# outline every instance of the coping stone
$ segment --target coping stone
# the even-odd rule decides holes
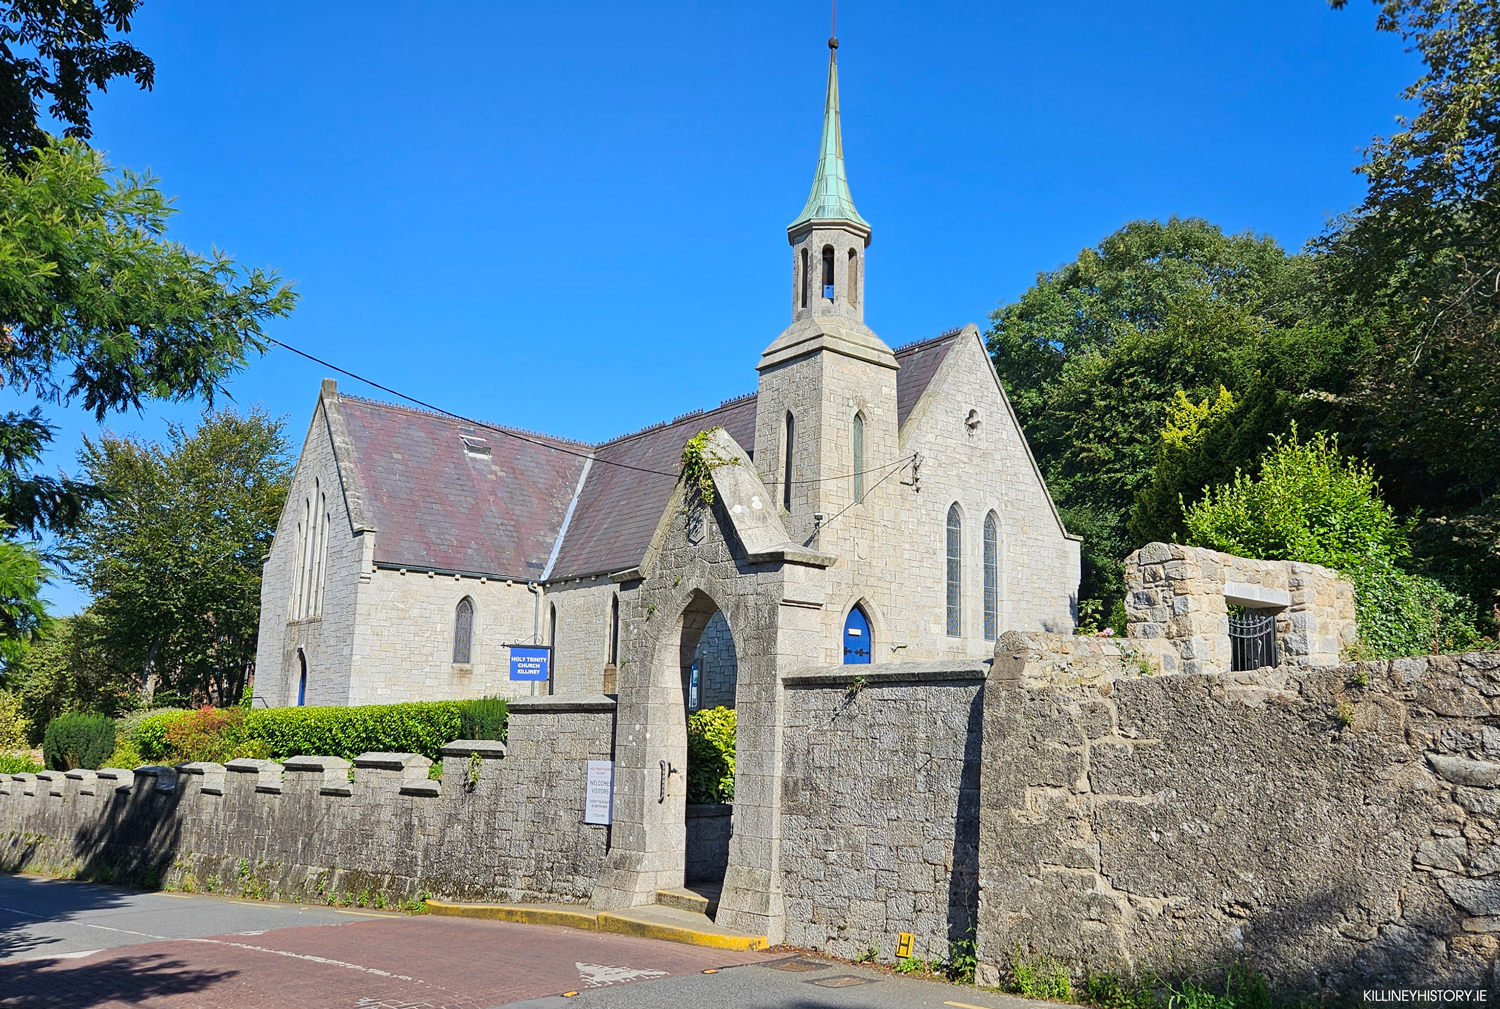
[[[614,712],[618,704],[615,695],[572,693],[517,698],[508,700],[508,711],[511,716],[519,714],[573,712]]]
[[[782,674],[782,683],[788,687],[849,686],[857,677],[869,685],[922,682],[966,682],[981,681],[986,678],[993,663],[992,659],[958,659],[895,663],[848,665],[823,665],[798,668]]]
[[[459,739],[443,745],[440,752],[443,757],[467,757],[476,752],[482,759],[501,759],[507,755],[507,746],[502,740],[481,740]]]

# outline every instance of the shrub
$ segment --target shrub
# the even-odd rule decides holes
[[[694,712],[688,719],[687,795],[688,803],[715,803],[732,801],[734,793],[736,714],[733,709],[718,707]]]
[[[508,702],[502,697],[487,697],[460,702],[460,738],[469,739],[504,740],[507,734],[508,712]]]
[[[1352,581],[1355,592],[1359,655],[1368,659],[1483,647],[1472,603],[1434,580],[1404,571],[1397,562],[1411,554],[1407,528],[1400,525],[1379,494],[1379,486],[1368,464],[1341,456],[1336,440],[1319,434],[1306,443],[1298,442],[1295,429],[1289,439],[1276,439],[1255,480],[1239,473],[1233,483],[1209,490],[1203,499],[1186,510],[1185,521],[1192,544],[1250,557],[1317,563],[1337,569]]]
[[[1239,472],[1232,483],[1210,489],[1202,500],[1187,509],[1184,516],[1191,543],[1247,557],[1300,561],[1324,565],[1344,572],[1376,557],[1404,558],[1409,552],[1406,531],[1398,524],[1389,506],[1380,498],[1378,482],[1369,464],[1340,455],[1336,439],[1319,433],[1305,443],[1299,441],[1295,429],[1289,439],[1276,438],[1255,479]]]
[[[18,754],[0,754],[0,773],[7,774],[37,773],[45,769],[42,765],[35,763],[28,755]]]
[[[245,712],[240,708],[218,709],[206,706],[198,710],[184,713],[165,724],[164,735],[166,747],[165,758],[167,762],[209,761],[223,763],[240,755],[239,751],[248,740],[245,728]]]
[[[47,767],[53,770],[69,770],[80,767],[94,769],[103,766],[103,761],[114,751],[116,742],[116,729],[113,719],[97,714],[69,713],[57,717],[47,725],[43,742],[44,759]]]
[[[1479,635],[1473,601],[1450,590],[1433,579],[1403,571],[1388,559],[1378,557],[1347,572],[1354,586],[1359,634],[1358,657],[1376,658],[1474,650],[1490,647]]]
[[[106,758],[102,766],[126,769],[131,769],[149,763],[140,753],[133,739],[121,732],[118,737],[115,750],[110,756]]]
[[[0,690],[0,749],[11,749],[28,747],[29,724],[22,711],[22,699],[19,694],[6,690]]]
[[[128,735],[141,758],[150,761],[166,761],[171,753],[168,732],[175,723],[190,713],[179,709],[166,708],[154,710],[145,714],[121,719],[122,735]]]
[[[253,710],[244,716],[247,738],[264,740],[273,760],[295,755],[339,756],[351,760],[363,752],[411,752],[439,761],[442,745],[461,736],[460,701],[445,701],[347,707],[290,707]]]

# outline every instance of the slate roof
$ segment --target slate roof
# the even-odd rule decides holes
[[[552,574],[559,578],[625,570],[640,563],[675,485],[682,451],[687,441],[701,431],[719,425],[748,452],[753,452],[757,397],[750,395],[726,402],[717,409],[685,415],[674,421],[600,445]],[[625,469],[612,462],[675,474],[666,476]]]
[[[540,445],[461,421],[422,411],[341,395],[338,403],[354,452],[353,464],[376,535],[374,560],[381,565],[540,580],[584,465],[589,446],[527,433]],[[488,455],[465,449],[465,435],[487,449]]]
[[[897,375],[897,402],[898,428],[904,425],[962,330],[956,328],[937,337],[907,345],[896,350],[895,356],[900,368]]]
[[[423,411],[342,395],[338,401],[353,449],[353,467],[376,534],[375,561],[380,565],[530,580],[553,580],[621,571],[639,565],[674,488],[683,446],[697,432],[719,425],[753,457],[757,400],[753,394],[594,446],[520,431],[527,441],[483,426]],[[959,334],[955,331],[896,350],[898,424],[904,424]],[[488,456],[465,448],[465,436],[488,448]],[[580,491],[578,485],[589,455],[594,457]],[[549,572],[546,567],[556,545],[558,554]]]

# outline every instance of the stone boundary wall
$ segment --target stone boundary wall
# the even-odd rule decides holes
[[[1223,673],[1232,670],[1228,617],[1229,604],[1275,610],[1279,664],[1328,667],[1338,663],[1344,650],[1356,644],[1355,608],[1352,584],[1331,569],[1314,564],[1250,559],[1212,550],[1165,543],[1150,543],[1125,558],[1126,608],[1129,639],[1164,673]]]
[[[1384,982],[1406,988],[1496,986],[1500,973],[1500,653],[1481,653],[1218,675],[1126,675],[1083,669],[1049,651],[1044,635],[1003,638],[984,696],[984,751],[979,821],[979,980],[998,983],[1015,951],[1050,954],[1082,979],[1085,971],[1204,970],[1241,958],[1265,972],[1275,991],[1357,1000],[1360,983]]]
[[[781,879],[786,905],[785,942],[855,959],[876,948],[880,961],[892,962],[901,931],[916,936],[915,956],[940,959],[948,955],[950,942],[969,938],[978,906],[977,846],[982,697],[989,661],[944,660],[885,665],[813,667],[783,676],[786,698],[783,746]]]
[[[599,697],[543,697],[511,701],[509,743],[458,740],[443,749],[443,781],[428,779],[429,759],[411,754],[364,753],[352,763],[335,757],[293,757],[282,763],[257,760],[28,775],[0,775],[0,869],[313,902],[361,897],[392,904],[430,895],[457,900],[587,902],[602,864],[610,827],[583,824],[586,760],[612,758],[615,701]]]

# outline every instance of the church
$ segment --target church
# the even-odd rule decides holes
[[[739,705],[774,702],[776,671],[799,666],[986,658],[1005,630],[1072,631],[1077,615],[1080,544],[1064,527],[974,324],[893,349],[864,323],[866,257],[873,231],[850,197],[841,142],[835,39],[831,44],[820,151],[810,196],[789,227],[791,324],[760,355],[756,393],[600,444],[588,444],[355,397],[324,380],[264,572],[255,697],[263,705],[353,705],[503,695],[640,693],[682,710]],[[547,648],[544,679],[511,679],[513,648]]]

